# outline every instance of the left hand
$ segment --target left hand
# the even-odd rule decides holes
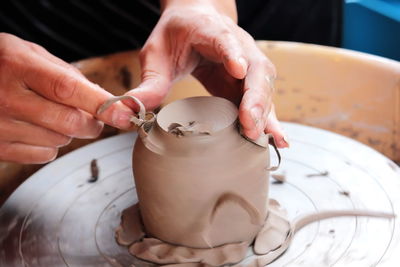
[[[239,105],[239,119],[245,135],[252,139],[257,139],[263,130],[274,135],[278,147],[287,147],[288,144],[276,116],[272,102],[273,84],[276,74],[274,66],[256,45],[254,39],[234,22],[237,13],[232,14],[232,9],[224,13],[224,5],[220,3],[229,1],[235,3],[231,0],[183,1],[165,0],[161,18],[140,53],[140,57],[142,72],[142,83],[135,89],[127,93],[140,99],[147,108],[151,109],[160,105],[170,89],[173,82],[188,74],[193,74],[206,88],[213,95],[224,97]]]

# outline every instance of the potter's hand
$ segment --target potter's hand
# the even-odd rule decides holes
[[[87,80],[72,66],[52,55],[43,48],[35,44],[23,40],[10,34],[0,33],[0,160],[24,163],[42,163],[47,162],[55,158],[58,148],[69,143],[72,137],[83,138],[92,138],[98,136],[104,124],[95,119],[91,114],[95,114],[98,107],[112,95]],[[118,118],[128,117],[132,114],[128,107],[118,104],[108,110],[99,119],[122,128],[129,126],[129,122],[119,123]]]
[[[257,47],[253,38],[236,24],[236,11],[235,2],[231,0],[192,0],[188,1],[166,0],[161,2],[163,11],[161,18],[147,41],[140,54],[140,58],[142,69],[142,82],[139,87],[127,93],[139,98],[150,109],[159,105],[168,92],[173,82],[185,75],[192,73],[213,95],[225,97],[240,105],[239,110],[239,116],[245,135],[252,139],[256,139],[264,129],[273,134],[279,148],[288,146],[275,114],[271,100],[273,88],[272,83],[276,74],[274,66]]]

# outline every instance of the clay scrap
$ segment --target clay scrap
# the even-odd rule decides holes
[[[187,126],[176,123],[171,123],[168,127],[168,132],[178,137],[184,136],[197,135],[210,135],[212,131],[212,127],[210,124],[206,123],[199,123],[195,121],[190,121]]]
[[[91,177],[88,181],[89,183],[93,183],[97,181],[99,176],[99,169],[97,164],[97,160],[95,159],[93,159],[90,164],[90,167]]]

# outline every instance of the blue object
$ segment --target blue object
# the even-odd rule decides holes
[[[400,0],[346,0],[344,7],[344,15],[342,47],[378,55],[394,59],[400,61]]]

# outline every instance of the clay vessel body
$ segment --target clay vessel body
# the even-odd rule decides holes
[[[147,234],[169,243],[198,248],[205,248],[245,241],[251,242],[262,227],[268,212],[268,185],[269,149],[255,144],[244,138],[239,132],[237,119],[238,113],[237,107],[227,100],[217,97],[194,97],[173,102],[161,110],[151,128],[141,133],[135,144],[133,154],[133,172],[139,200],[140,212]],[[200,125],[199,130],[190,130],[177,133],[170,132],[173,125]]]

